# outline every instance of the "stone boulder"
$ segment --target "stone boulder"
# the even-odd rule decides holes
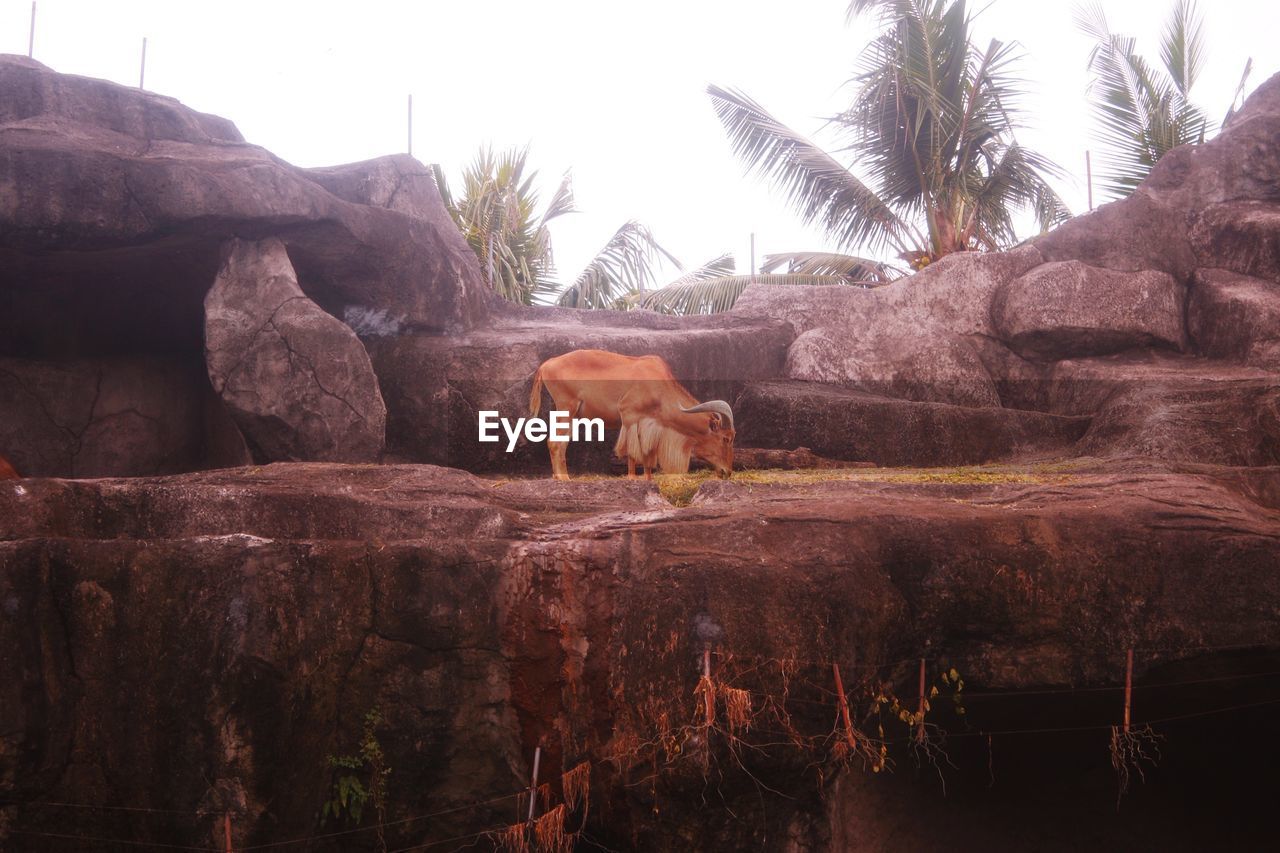
[[[1224,269],[1280,284],[1280,203],[1235,202],[1209,208],[1197,219],[1191,237],[1201,266]]]
[[[230,121],[194,112],[171,98],[98,80],[58,74],[30,59],[0,56],[0,248],[0,271],[20,263],[25,274],[42,274],[67,291],[71,308],[96,308],[102,290],[115,299],[127,299],[128,290],[102,287],[99,276],[87,274],[95,260],[107,261],[126,248],[138,259],[142,282],[119,278],[123,288],[194,290],[196,307],[218,264],[217,246],[230,237],[276,236],[288,245],[303,286],[313,299],[338,317],[349,307],[385,309],[424,329],[460,329],[485,316],[491,301],[475,258],[456,227],[442,222],[443,209],[424,215],[431,190],[422,186],[424,168],[410,158],[399,157],[327,170],[301,170],[244,141]],[[147,273],[146,255],[165,256],[166,247],[184,246],[185,269]],[[409,185],[418,185],[403,194],[375,189],[386,183]],[[79,255],[86,274],[60,275]],[[0,272],[0,291],[20,284]],[[98,262],[97,270],[114,270],[118,265]]]
[[[940,330],[926,337],[903,335],[901,329],[872,326],[855,332],[846,326],[826,326],[810,330],[799,336],[788,351],[785,374],[789,379],[833,384],[906,400],[947,403],[972,407],[1000,406],[1000,398],[983,362],[968,339]]]
[[[1186,345],[1182,312],[1186,290],[1169,274],[1157,271],[1119,272],[1090,266],[1079,261],[1046,262],[1002,287],[992,300],[991,311],[996,333],[1010,348],[1024,357],[1051,360],[1097,355],[1152,346],[1165,346],[1180,350]]]
[[[1250,365],[1280,369],[1280,282],[1268,281],[1221,270],[1201,269],[1196,272],[1190,291],[1188,310],[1188,331],[1197,349],[1205,357],[1243,362]]]
[[[384,446],[386,411],[369,357],[354,332],[308,299],[300,288],[284,244],[275,238],[256,242],[233,240],[227,245],[222,266],[205,300],[206,323],[205,345],[209,379],[259,460],[285,460],[376,461]]]

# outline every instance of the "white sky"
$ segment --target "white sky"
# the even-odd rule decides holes
[[[758,258],[769,252],[827,248],[820,233],[801,224],[778,195],[743,172],[703,91],[708,82],[743,90],[796,130],[812,135],[850,98],[846,82],[876,23],[869,17],[844,25],[845,0],[650,0],[642,4],[589,0],[457,0],[340,2],[266,0],[38,0],[34,57],[57,70],[137,85],[141,39],[148,37],[146,87],[234,121],[247,139],[302,167],[349,162],[406,150],[406,95],[414,95],[414,153],[425,162],[440,162],[453,181],[480,145],[530,145],[546,198],[565,169],[572,168],[580,213],[555,222],[553,236],[562,278],[570,279],[624,220],[637,219],[689,267],[731,250],[745,273],[750,233],[756,232]],[[1084,151],[1091,145],[1085,66],[1090,44],[1073,26],[1074,0],[993,0],[977,19],[979,37],[1019,42],[1026,51],[1022,69],[1034,92],[1027,109],[1036,126],[1019,139],[1052,157],[1074,177],[1058,187],[1075,213],[1085,210]],[[1225,113],[1248,55],[1255,59],[1249,90],[1280,70],[1280,4],[1273,0],[1202,0],[1210,57],[1194,94],[1215,121]],[[1171,0],[1113,0],[1104,3],[1113,31],[1134,35],[1153,61]],[[26,54],[31,6],[29,0],[0,0],[0,52]]]

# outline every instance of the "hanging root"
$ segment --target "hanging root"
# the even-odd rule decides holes
[[[582,822],[585,823],[589,807],[590,779],[590,766],[589,762],[584,761],[562,775],[562,786],[565,802],[570,810],[577,811],[581,806],[582,814]]]
[[[724,702],[726,719],[729,734],[733,735],[740,731],[749,731],[752,717],[752,701],[749,691],[721,685],[720,692]]]
[[[519,823],[507,827],[504,831],[496,836],[497,847],[505,853],[531,853],[528,843],[525,823]]]
[[[565,807],[562,803],[536,820],[533,827],[535,843],[539,853],[571,853],[576,837],[574,833],[566,833],[564,829]]]
[[[715,721],[715,708],[716,686],[709,676],[704,675],[700,679],[694,694],[700,701],[704,719],[704,725],[708,728],[714,727]]]
[[[1117,776],[1118,783],[1117,810],[1123,797],[1127,793],[1131,779],[1131,774],[1136,772],[1139,779],[1145,781],[1144,762],[1155,766],[1160,759],[1159,744],[1163,737],[1152,730],[1150,726],[1133,727],[1127,732],[1116,726],[1111,726],[1110,751],[1111,762]]]

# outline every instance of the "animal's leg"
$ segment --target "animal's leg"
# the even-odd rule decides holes
[[[547,444],[551,460],[553,480],[568,480],[567,461],[568,441],[554,441],[548,440]]]
[[[551,461],[553,479],[560,480],[566,480],[570,479],[567,468],[567,453],[568,441],[554,441],[548,436],[547,445]],[[575,416],[582,409],[582,400],[566,400],[562,406],[561,401],[553,398],[554,409],[572,412]]]
[[[636,407],[633,391],[629,391],[623,395],[618,404],[619,417],[622,425],[615,451],[616,455],[626,457],[628,466],[628,479],[636,478],[636,467],[638,462],[642,467],[647,463],[642,445],[643,441],[640,421],[641,413]],[[651,480],[651,475],[646,474],[646,478]]]

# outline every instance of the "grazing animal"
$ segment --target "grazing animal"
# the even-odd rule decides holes
[[[651,479],[654,466],[666,472],[687,473],[691,455],[709,462],[722,478],[731,475],[735,432],[732,409],[726,401],[715,400],[699,403],[673,376],[667,364],[658,356],[631,357],[599,350],[577,350],[545,361],[534,374],[529,406],[532,414],[537,417],[541,406],[541,391],[545,385],[557,410],[568,411],[573,418],[601,418],[608,429],[620,429],[614,453],[628,462],[628,477],[636,477],[636,465],[644,466],[646,479]],[[568,479],[566,456],[568,441],[547,441],[554,479]]]
[[[0,480],[13,479],[21,479],[21,477],[11,464],[2,456],[0,456]]]

